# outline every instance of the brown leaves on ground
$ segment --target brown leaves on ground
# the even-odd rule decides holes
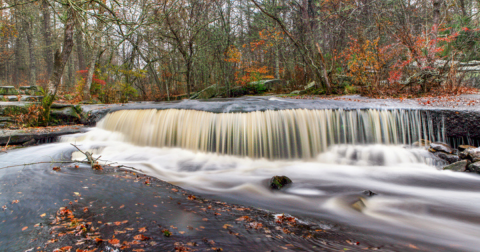
[[[95,163],[92,167],[92,169],[97,170],[103,170],[103,167],[97,163]]]
[[[56,171],[60,171],[61,170],[60,167],[56,166],[52,168],[54,169],[52,170]]]
[[[22,231],[24,231],[28,229],[28,226],[24,227],[23,226]]]
[[[141,229],[140,227],[138,231],[141,233],[143,233],[147,231],[146,227],[141,227]]]
[[[150,238],[146,236],[143,235],[143,234],[139,234],[133,237],[135,238],[133,239],[141,241],[149,240]]]
[[[116,239],[113,237],[112,239],[108,240],[109,243],[113,245],[119,245],[120,243],[121,242],[117,239]]]
[[[263,227],[263,224],[258,222],[253,222],[249,223],[249,225],[250,227],[255,229],[259,229]]]
[[[16,204],[19,203],[19,200],[14,200],[13,199],[12,204]]]
[[[243,216],[241,217],[236,219],[236,221],[248,221],[246,222],[253,220],[248,216]]]

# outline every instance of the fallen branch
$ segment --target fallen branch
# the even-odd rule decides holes
[[[87,151],[85,152],[79,149],[76,145],[72,144],[71,145],[73,146],[80,152],[86,156],[88,162],[92,168],[94,167],[96,162],[98,159],[98,157],[96,161],[92,156],[93,154]]]
[[[11,138],[11,136],[9,136],[9,138],[6,144],[6,145],[0,152],[2,152],[6,153],[7,151],[9,142]]]
[[[32,165],[39,164],[44,164],[63,163],[67,164],[76,163],[87,163],[83,161],[46,161],[44,162],[40,162],[30,163],[14,165],[10,166],[2,167],[0,169],[3,169],[16,167]]]

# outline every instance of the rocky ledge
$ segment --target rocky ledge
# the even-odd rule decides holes
[[[444,161],[448,164],[442,168],[444,170],[448,170],[460,172],[471,172],[480,173],[480,148],[475,146],[467,145],[459,145],[457,150],[445,143],[433,143],[426,140],[421,140],[413,145],[419,146],[423,146],[428,147],[429,152],[439,159]]]

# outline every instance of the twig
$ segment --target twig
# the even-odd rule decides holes
[[[75,145],[72,143],[70,144],[73,146],[79,151],[86,156],[86,157],[92,168],[93,168],[95,163],[96,163],[96,160],[92,158],[92,153],[91,153],[87,151],[85,152],[81,150]],[[98,161],[98,158],[97,159]]]
[[[2,167],[0,169],[12,168],[15,167],[31,165],[40,164],[44,164],[61,163],[86,163],[88,162],[80,161],[50,161],[46,162],[39,162],[23,164],[14,165],[10,166]]]
[[[9,136],[9,138],[6,144],[6,145],[0,152],[4,152],[7,153],[8,145],[11,138],[11,136]]]

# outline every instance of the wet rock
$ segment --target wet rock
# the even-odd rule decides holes
[[[412,145],[417,147],[424,146],[430,146],[431,142],[429,140],[421,139],[418,141],[413,143]]]
[[[458,148],[459,151],[463,151],[469,149],[476,149],[477,147],[469,145],[459,145]]]
[[[22,146],[26,147],[27,146],[31,146],[36,144],[36,140],[32,138],[33,139],[31,139],[28,141],[22,144]]]
[[[366,203],[366,199],[362,197],[358,197],[360,198],[351,205],[353,209],[357,210],[357,211],[361,212],[366,206],[365,201]]]
[[[377,195],[378,194],[370,190],[366,190],[362,193],[365,195],[370,197],[373,196]]]
[[[459,157],[462,159],[467,159],[473,162],[477,162],[480,161],[480,148],[477,148],[473,149],[467,149],[459,153]]]
[[[436,152],[432,154],[436,156],[438,156],[437,157],[446,161],[450,164],[457,162],[461,160],[461,158],[459,158],[459,156],[442,152]]]
[[[447,144],[443,143],[432,143],[431,142],[429,151],[434,152],[442,152],[450,154],[452,154],[456,151],[454,149]]]
[[[448,170],[461,172],[465,172],[469,163],[467,160],[461,160],[463,161],[459,161],[444,167],[443,170]]]
[[[292,183],[292,180],[285,176],[275,176],[270,179],[269,184],[270,188],[275,190],[279,190],[286,186],[287,185]]]
[[[468,166],[468,170],[472,172],[480,173],[480,161],[473,163],[469,165]]]

